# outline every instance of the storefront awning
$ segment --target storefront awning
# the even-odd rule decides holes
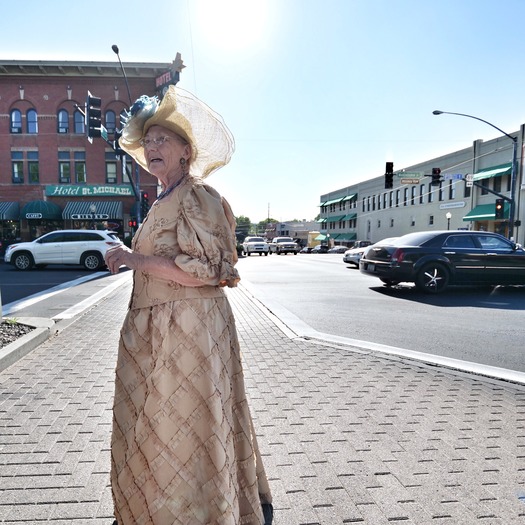
[[[347,202],[352,200],[356,198],[357,196],[357,194],[353,194],[348,196],[347,196],[342,199],[343,202]]]
[[[341,233],[343,234],[339,234],[338,239],[340,241],[350,241],[355,240],[357,236],[356,233]]]
[[[356,218],[357,217],[357,213],[351,213],[353,214],[348,214],[343,217],[343,220],[351,220]]]
[[[463,217],[463,221],[472,221],[495,220],[495,203],[490,204],[478,205]],[[504,206],[504,217],[508,219],[509,215],[509,203],[505,201]]]
[[[19,220],[20,216],[19,206],[18,202],[0,202],[0,220]]]
[[[116,220],[123,220],[123,209],[122,202],[116,201],[88,202],[81,201],[83,202],[68,202],[62,214],[62,219],[83,220],[107,220],[111,219]]]
[[[342,201],[343,199],[343,197],[340,197],[335,199],[329,200],[321,204],[321,206],[325,206],[338,203]]]
[[[326,240],[327,236],[324,234],[320,234],[318,235],[313,239],[317,241],[322,241]]]
[[[317,221],[319,223],[324,223],[328,220],[326,218],[322,218]]]
[[[502,176],[511,174],[512,168],[512,163],[509,163],[489,168],[480,170],[472,176],[474,181],[478,181],[483,179],[492,178],[498,176]]]
[[[57,205],[48,201],[42,201],[32,201],[26,204],[21,210],[19,218],[22,219],[33,220],[38,220],[42,219],[47,220],[62,220],[62,209]]]
[[[327,221],[330,222],[337,222],[341,220],[345,217],[345,215],[341,215],[339,216],[327,217]]]

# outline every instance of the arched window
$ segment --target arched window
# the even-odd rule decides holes
[[[26,115],[27,123],[27,133],[32,134],[37,134],[38,132],[38,116],[36,110],[32,109],[31,109],[29,110],[28,110]]]
[[[105,114],[105,126],[108,133],[114,133],[116,128],[116,116],[114,111],[108,110]]]
[[[22,115],[21,111],[17,109],[13,109],[10,114],[10,132],[13,133],[22,133]]]
[[[62,109],[58,111],[57,124],[57,132],[60,133],[68,133],[69,131],[69,115],[67,110]]]
[[[74,113],[74,133],[79,134],[84,134],[85,132],[85,123],[84,116],[80,111],[76,110]]]

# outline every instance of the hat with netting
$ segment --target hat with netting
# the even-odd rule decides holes
[[[141,140],[151,127],[157,125],[168,129],[185,139],[192,147],[192,156],[190,162],[190,173],[203,178],[225,165],[229,162],[234,150],[234,139],[221,116],[189,92],[175,86],[171,85],[159,104],[157,97],[150,97],[142,96],[132,105],[119,142],[120,147],[140,164],[147,171],[147,162]]]

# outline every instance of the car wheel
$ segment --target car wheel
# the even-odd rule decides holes
[[[81,265],[86,269],[92,271],[97,270],[103,266],[104,262],[102,257],[99,253],[93,252],[89,252],[91,253],[86,253],[82,255],[81,261]]]
[[[259,252],[259,256],[262,256],[262,252]]]
[[[267,252],[263,253],[266,255],[264,256],[268,256],[269,253]]]
[[[248,255],[246,256],[251,256],[251,252],[249,251],[245,253]]]
[[[416,276],[415,284],[418,289],[427,293],[437,294],[445,290],[449,282],[449,272],[442,264],[436,263],[430,263],[423,266],[418,272]]]
[[[32,256],[29,252],[22,252],[17,254],[16,254],[12,260],[13,264],[17,270],[26,271],[32,268],[34,264],[34,260]]]

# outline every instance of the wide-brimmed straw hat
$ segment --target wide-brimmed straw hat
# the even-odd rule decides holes
[[[190,173],[203,178],[228,163],[234,150],[234,139],[221,116],[189,92],[175,86],[171,85],[159,105],[156,97],[151,98],[144,96],[137,100],[130,110],[130,115],[122,131],[122,135],[119,141],[119,146],[147,170],[147,164],[144,149],[140,142],[149,129],[155,125],[164,127],[184,138],[192,146],[192,155],[190,163]]]

